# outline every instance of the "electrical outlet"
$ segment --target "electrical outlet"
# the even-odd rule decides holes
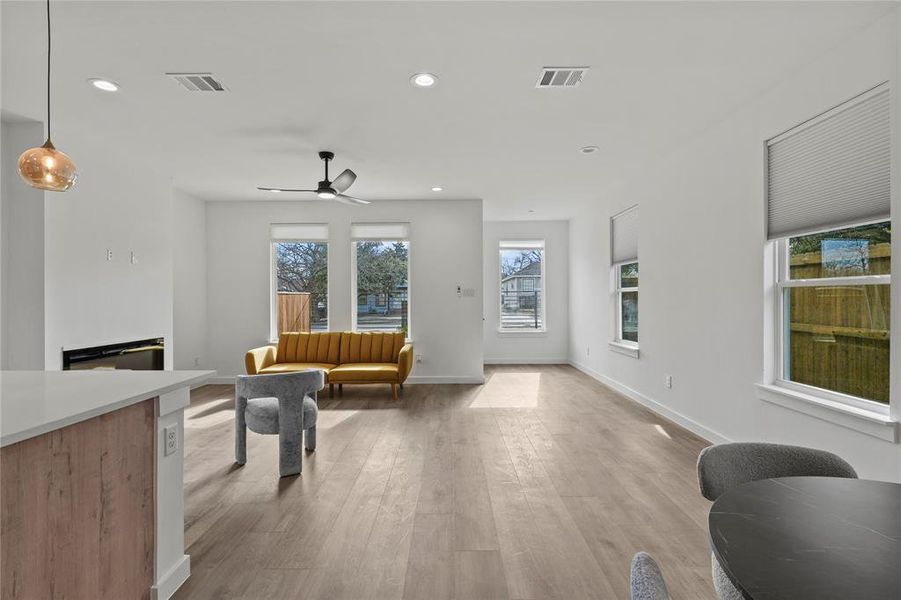
[[[665,388],[670,389],[672,388],[672,376],[670,375],[665,375],[665,380],[664,382]]]
[[[113,253],[111,248],[108,248],[106,253],[106,257],[107,261],[112,261],[113,259]]]
[[[194,367],[199,367],[200,365],[200,357],[194,357],[193,363]]]
[[[590,356],[590,346],[586,346],[586,356]]]
[[[165,447],[164,454],[166,456],[170,455],[176,452],[179,446],[178,429],[177,424],[173,424],[164,428]]]
[[[422,363],[423,359],[423,357],[421,354],[417,354],[416,357],[416,363]]]
[[[137,264],[138,260],[134,251],[133,250],[130,254],[130,263],[133,265]]]

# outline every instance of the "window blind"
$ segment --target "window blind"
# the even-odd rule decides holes
[[[638,206],[633,206],[611,218],[611,261],[614,264],[638,260]]]
[[[372,240],[404,240],[409,238],[410,232],[410,227],[409,223],[358,223],[351,226],[351,236],[353,239]]]
[[[328,241],[328,224],[310,224],[284,223],[282,224],[271,224],[270,235],[272,240],[292,240],[315,241]]]
[[[504,249],[544,249],[544,240],[508,240],[499,242],[499,248]]]
[[[886,218],[890,215],[890,184],[891,158],[889,89],[882,85],[767,142],[767,233],[769,240],[826,230],[861,222]]]

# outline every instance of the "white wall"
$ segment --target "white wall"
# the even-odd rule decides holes
[[[480,382],[482,378],[482,201],[428,201],[378,202],[361,208],[322,202],[207,202],[207,285],[208,367],[216,369],[221,377],[244,373],[243,358],[245,350],[268,343],[270,328],[270,256],[269,227],[271,223],[329,223],[329,300],[330,330],[350,330],[353,302],[350,283],[351,253],[350,223],[354,222],[411,222],[410,258],[411,262],[410,325],[416,355],[423,355],[423,363],[414,365],[410,382]],[[457,297],[456,284],[475,289],[476,297]]]
[[[46,320],[45,363],[48,370],[61,369],[61,348],[78,348],[162,336],[167,344],[165,367],[172,368],[172,296],[173,278],[172,241],[172,188],[168,178],[153,171],[154,165],[130,161],[127,153],[116,147],[103,147],[99,141],[62,136],[53,141],[76,162],[80,178],[70,192],[46,194],[45,264]],[[136,252],[137,264],[131,264],[130,251]],[[107,261],[107,248],[113,250],[113,260]]]
[[[177,190],[173,196],[173,331],[174,369],[193,369],[206,365],[207,325],[206,317],[207,303],[206,286],[207,282],[206,227],[206,207],[205,202]]]
[[[570,361],[716,441],[765,439],[830,449],[846,457],[864,477],[901,481],[901,446],[759,400],[754,384],[762,381],[764,360],[764,280],[764,214],[763,141],[883,81],[897,78],[899,21],[894,15],[863,31],[747,104],[732,116],[714,124],[658,164],[650,165],[642,177],[606,195],[596,208],[588,208],[570,221]],[[609,243],[608,216],[629,205],[640,204],[640,358],[636,359],[610,351]],[[896,179],[894,220],[901,220]],[[673,375],[673,389],[664,389],[664,374]],[[896,310],[901,299],[897,282],[892,293]],[[900,364],[895,353],[892,364],[896,382]],[[894,97],[901,94],[895,82]],[[895,385],[896,404],[901,400]]]
[[[484,351],[486,363],[567,363],[569,328],[568,272],[569,268],[568,221],[486,221],[484,225],[483,237],[484,241]],[[546,332],[538,333],[514,332],[499,333],[499,253],[498,245],[501,240],[545,240]]]
[[[0,288],[0,368],[15,370],[41,370],[44,366],[44,192],[26,185],[17,174],[17,159],[25,149],[43,144],[43,124],[34,121],[2,119],[0,123],[0,161],[2,165],[2,185],[0,191],[2,210],[2,226],[0,258],[2,273]]]

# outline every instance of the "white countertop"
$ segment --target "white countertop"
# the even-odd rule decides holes
[[[70,371],[0,371],[0,447],[5,446],[110,412],[177,389],[202,383],[215,374],[215,371],[183,371],[74,370]]]

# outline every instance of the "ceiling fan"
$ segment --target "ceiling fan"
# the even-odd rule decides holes
[[[329,162],[334,159],[334,153],[329,151],[321,151],[317,154],[324,161],[325,173],[324,179],[318,183],[317,189],[296,189],[261,187],[256,189],[271,192],[314,193],[322,200],[336,200],[343,203],[355,205],[362,204],[371,204],[369,201],[343,194],[354,182],[357,176],[352,170],[346,169],[333,180],[329,181]]]

